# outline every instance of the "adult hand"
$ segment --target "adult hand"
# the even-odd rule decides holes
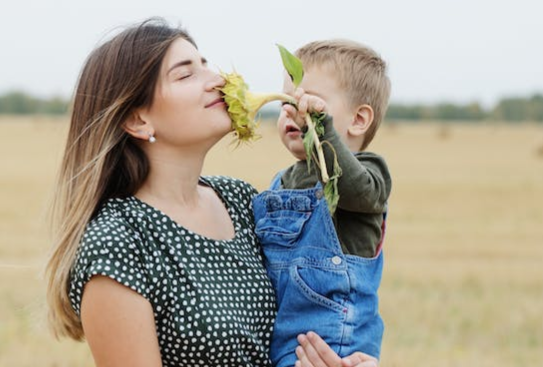
[[[361,352],[356,352],[349,356],[342,359],[331,349],[327,343],[314,332],[298,335],[298,341],[300,344],[296,349],[296,353],[298,360],[295,365],[297,367],[378,367],[378,362],[375,358]]]

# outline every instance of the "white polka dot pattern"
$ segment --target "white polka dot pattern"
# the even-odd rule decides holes
[[[242,181],[222,176],[201,178],[202,182],[210,186],[221,196],[233,222],[236,234],[232,240],[213,240],[199,235],[180,226],[163,213],[133,197],[122,199],[111,199],[105,203],[96,217],[89,223],[80,246],[71,279],[70,298],[75,311],[79,314],[82,292],[85,284],[94,274],[107,276],[139,293],[149,301],[153,307],[160,347],[164,366],[270,366],[268,352],[275,312],[275,298],[263,265],[261,251],[255,235],[251,207],[251,198],[256,192],[251,186]]]

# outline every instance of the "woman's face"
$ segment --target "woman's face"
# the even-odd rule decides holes
[[[193,45],[184,39],[180,38],[172,43],[163,60],[152,105],[143,112],[144,116],[154,127],[156,139],[161,144],[186,147],[192,145],[201,147],[214,144],[231,130],[231,121],[221,94],[216,88],[224,86],[224,79],[218,74],[207,67],[207,62]]]

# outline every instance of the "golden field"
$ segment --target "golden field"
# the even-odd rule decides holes
[[[385,248],[386,264],[380,295],[380,307],[386,326],[381,363],[382,367],[447,366],[543,366],[543,125],[524,124],[515,126],[489,123],[477,125],[461,124],[389,124],[383,126],[371,148],[387,158],[394,178]],[[87,345],[66,340],[58,342],[48,334],[44,320],[44,284],[41,273],[48,248],[47,209],[66,132],[66,120],[39,117],[25,118],[0,117],[0,172],[0,366],[42,366],[57,367],[94,366]],[[251,145],[233,149],[228,138],[212,152],[205,168],[206,174],[225,174],[245,179],[261,190],[265,188],[274,173],[292,162],[277,138],[272,124],[261,127],[262,139]]]

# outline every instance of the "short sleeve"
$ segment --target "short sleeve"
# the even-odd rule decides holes
[[[88,225],[80,243],[75,262],[71,272],[70,289],[70,299],[75,312],[80,316],[80,306],[85,285],[93,276],[98,275],[106,276],[135,291],[147,299],[150,299],[149,278],[145,263],[145,257],[142,251],[142,240],[135,230],[124,224],[120,218],[109,218],[105,216],[94,220]]]

